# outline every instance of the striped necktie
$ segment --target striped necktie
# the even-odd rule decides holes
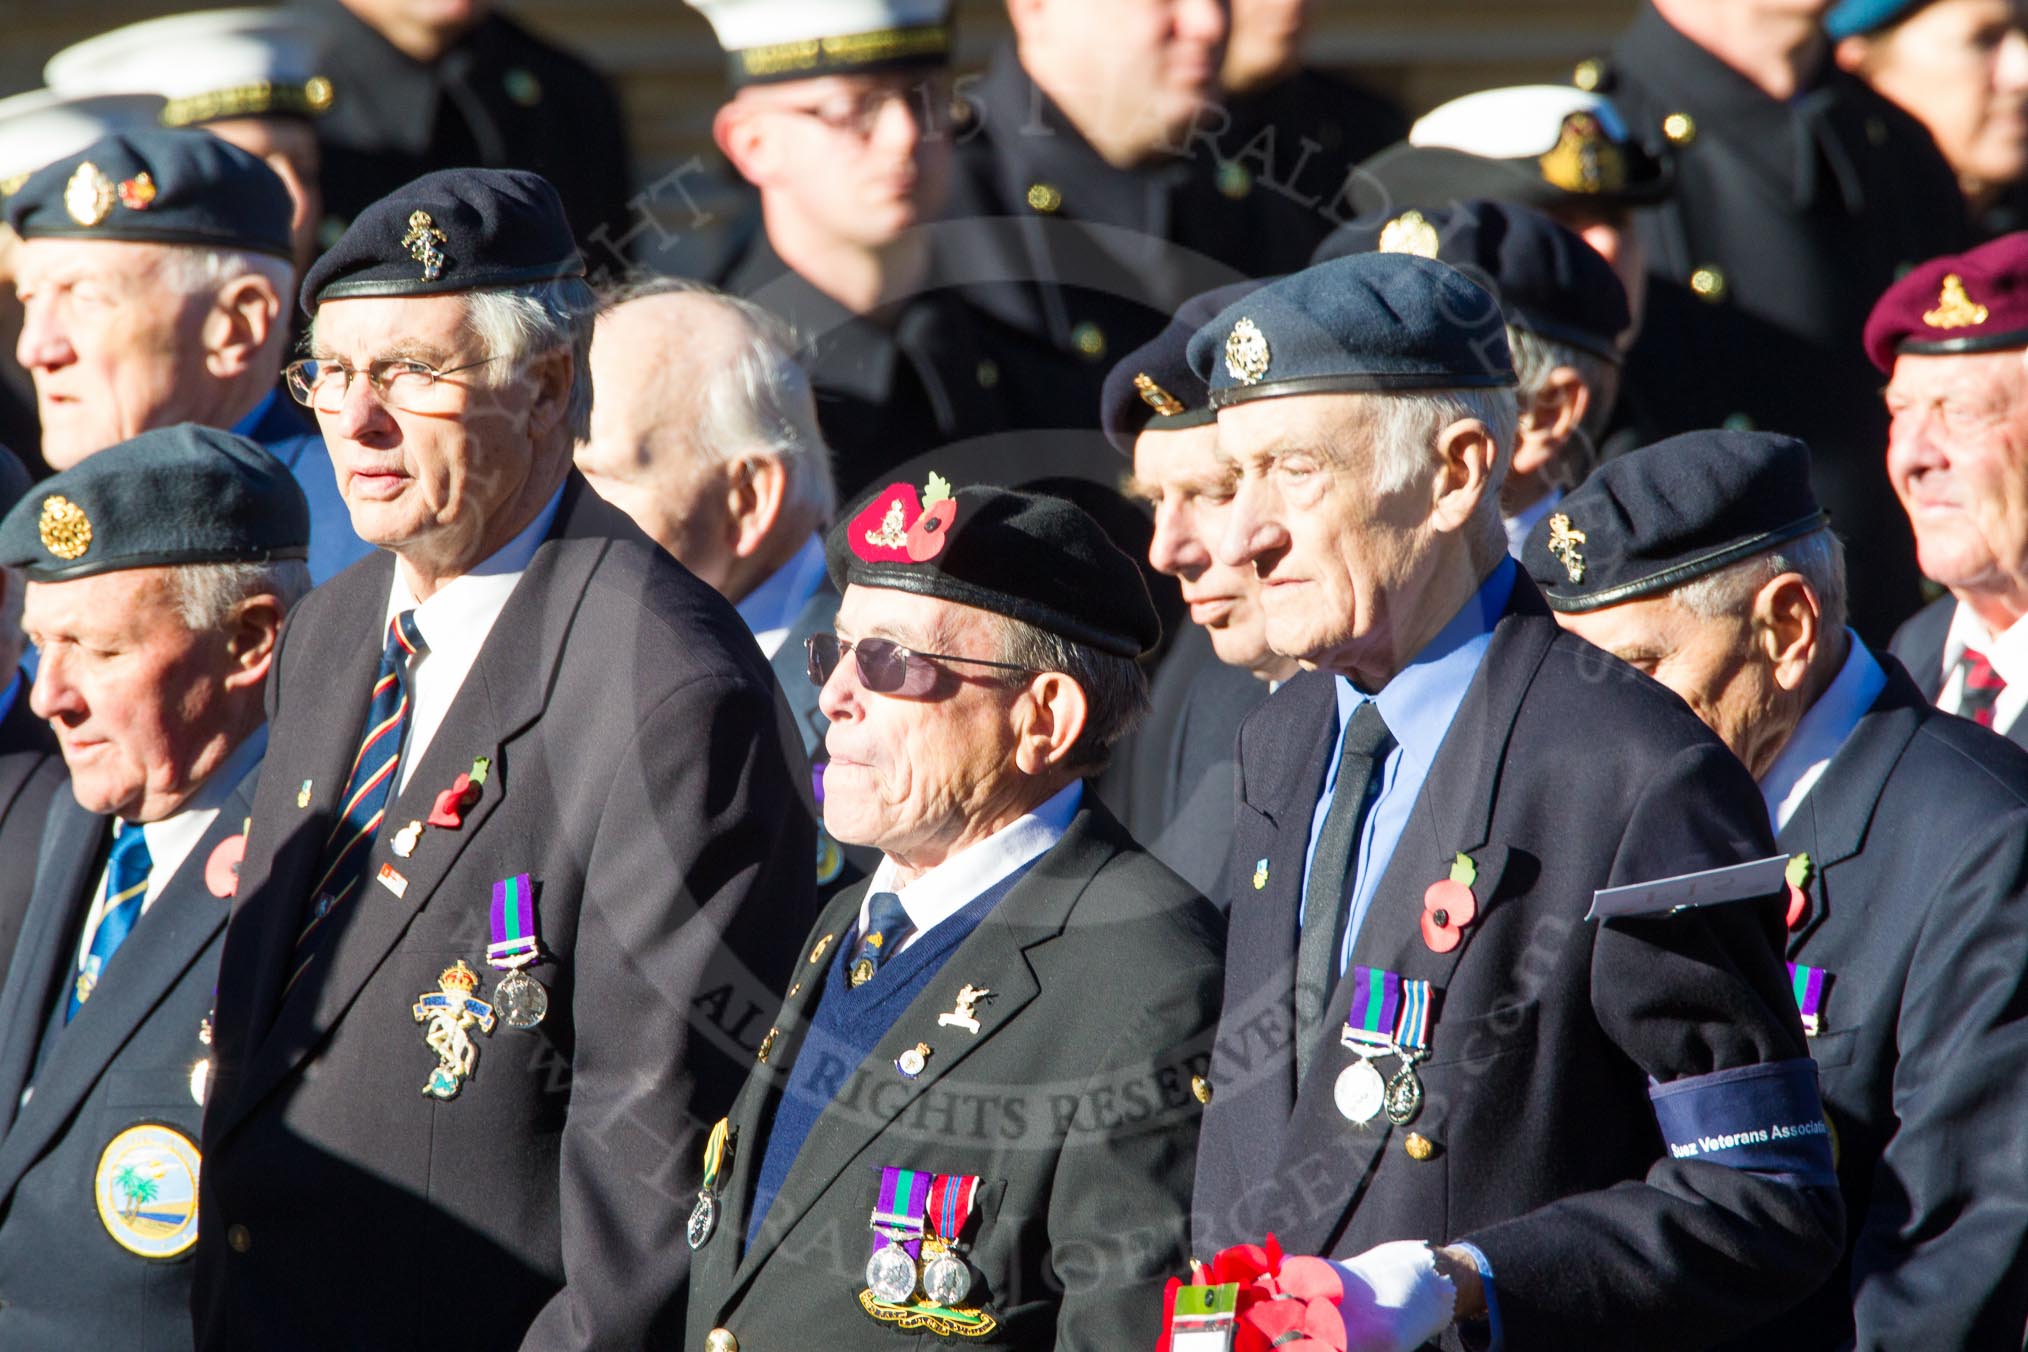
[[[69,998],[64,1022],[72,1020],[100,983],[107,963],[132,930],[143,908],[152,861],[140,825],[122,822],[117,827],[107,866],[106,898],[86,956],[77,973]]]
[[[1966,647],[1957,666],[1962,674],[1958,713],[1989,729],[1994,726],[1996,701],[2007,686],[1985,654]]]
[[[306,949],[325,918],[355,894],[361,883],[395,783],[409,710],[408,666],[411,659],[428,651],[411,609],[397,614],[390,623],[360,743],[340,802],[341,808],[323,852],[317,882],[310,892],[311,905],[295,943],[298,977],[309,955]]]

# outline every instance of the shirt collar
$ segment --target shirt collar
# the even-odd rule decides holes
[[[263,757],[268,733],[264,723],[245,738],[170,817],[141,825],[151,862],[150,875],[166,878],[186,859],[243,779]]]
[[[1074,781],[1032,811],[984,839],[948,858],[896,892],[917,936],[959,910],[1022,867],[1048,851],[1065,835],[1080,805],[1083,781]],[[866,896],[882,891],[894,892],[895,865],[892,860],[883,856],[870,879]],[[867,904],[862,900],[860,927],[864,928]]]
[[[412,609],[429,651],[482,641],[553,524],[563,493],[561,485],[530,523],[500,549],[467,572],[444,584],[426,601],[418,604],[397,559],[386,618],[389,622],[402,611]]]
[[[1512,558],[1504,558],[1438,634],[1373,698],[1395,742],[1426,772],[1431,765],[1468,690],[1497,623],[1506,610],[1519,569]],[[1342,727],[1367,697],[1342,676],[1336,680]]]
[[[736,605],[736,610],[767,655],[772,657],[798,616],[825,581],[826,567],[822,539],[813,532],[793,556]]]
[[[2003,681],[2010,686],[2028,680],[2028,615],[2016,621],[1997,637],[1965,602],[1959,601],[1955,607],[1942,654],[1942,674],[1947,680],[1968,648],[1983,653]]]
[[[1789,740],[1761,780],[1761,788],[1774,830],[1781,831],[1886,687],[1885,673],[1860,639],[1849,631],[1850,651],[1837,676],[1800,719]]]

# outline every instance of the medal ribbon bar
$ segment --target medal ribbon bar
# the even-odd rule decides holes
[[[490,914],[492,942],[488,944],[487,959],[489,965],[502,970],[517,968],[535,961],[539,958],[540,943],[534,917],[530,876],[524,873],[494,883]]]
[[[1788,970],[1804,1029],[1808,1036],[1817,1036],[1821,1027],[1821,1007],[1825,992],[1826,970],[1797,963],[1788,963]]]
[[[870,1227],[874,1232],[870,1252],[877,1253],[891,1244],[903,1248],[911,1259],[919,1258],[928,1195],[934,1176],[928,1173],[889,1166],[882,1168],[878,1205],[870,1220]]]
[[[1406,1061],[1426,1053],[1431,1019],[1431,983],[1425,980],[1402,980],[1401,985],[1400,1015],[1394,1050]]]
[[[1353,970],[1353,994],[1342,1039],[1342,1044],[1365,1057],[1390,1050],[1402,1000],[1402,977],[1384,969],[1356,966]]]

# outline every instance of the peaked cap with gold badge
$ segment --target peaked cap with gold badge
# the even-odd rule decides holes
[[[1865,351],[1877,367],[1891,374],[1896,354],[1937,355],[1979,353],[2028,347],[2028,231],[1998,238],[1962,254],[1941,256],[1916,266],[1888,288],[1876,303],[1864,329]]]
[[[209,247],[263,253],[289,260],[294,203],[283,181],[260,158],[203,131],[146,129],[111,134],[34,172],[6,201],[6,222],[23,238],[55,237]]]
[[[320,71],[332,30],[324,18],[312,11],[265,6],[200,10],[144,20],[95,35],[57,53],[44,65],[44,79],[51,89],[67,94],[151,93],[165,98],[158,117],[165,127],[187,127],[224,119],[279,116],[315,120],[330,109],[334,97],[331,82]]]
[[[726,55],[730,80],[736,86],[841,74],[871,73],[948,64],[952,47],[951,0],[686,0],[709,21]]]

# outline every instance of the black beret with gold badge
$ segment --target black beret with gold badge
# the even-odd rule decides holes
[[[1185,301],[1163,331],[1118,362],[1109,373],[1102,392],[1101,409],[1103,431],[1114,448],[1131,457],[1135,441],[1142,432],[1180,430],[1213,422],[1216,414],[1209,404],[1207,383],[1192,370],[1187,354],[1194,333],[1229,305],[1265,285],[1265,280],[1249,280],[1208,291]]]

